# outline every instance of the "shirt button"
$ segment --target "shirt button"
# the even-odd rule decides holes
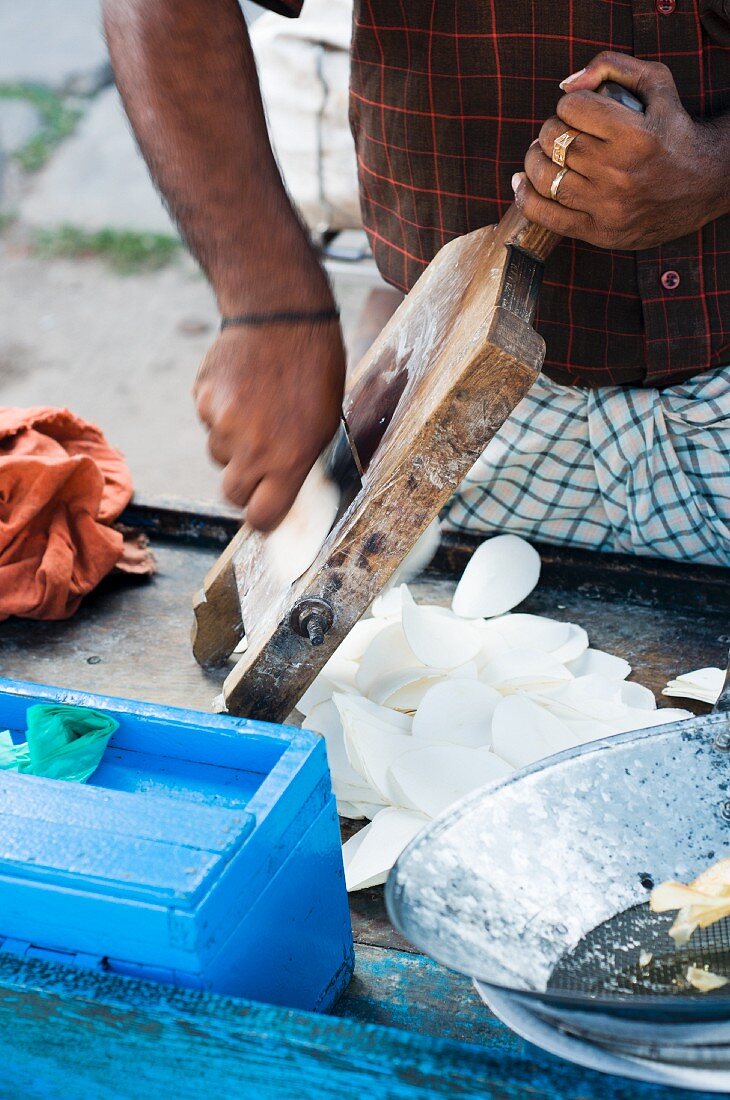
[[[676,0],[656,0],[655,6],[658,13],[664,15],[670,15],[675,11],[676,5]]]
[[[674,290],[680,285],[680,277],[677,271],[671,270],[667,270],[661,276],[661,282],[663,287],[668,290]]]

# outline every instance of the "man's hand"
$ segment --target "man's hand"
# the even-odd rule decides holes
[[[247,519],[255,528],[266,531],[273,529],[288,511],[311,466],[335,432],[340,419],[345,370],[345,356],[339,326],[335,323],[322,324],[228,328],[219,335],[201,365],[194,389],[199,414],[209,430],[209,449],[214,459],[226,468],[222,486],[226,496],[234,503],[247,508]]]
[[[726,118],[697,122],[682,107],[670,69],[661,64],[644,62],[625,54],[603,53],[561,85],[566,93],[557,104],[557,115],[548,120],[525,158],[525,172],[513,176],[516,202],[527,218],[560,234],[608,249],[642,249],[654,247],[692,232],[730,210],[727,181],[730,164],[730,131]],[[570,128],[581,131],[569,146],[565,163],[569,170],[559,184],[557,202],[550,198],[550,186],[560,168],[551,161],[554,140]],[[594,92],[604,80],[615,80],[638,96],[646,106],[642,115]]]

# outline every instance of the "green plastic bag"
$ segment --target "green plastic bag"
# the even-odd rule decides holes
[[[110,738],[119,725],[116,720],[96,710],[71,706],[37,704],[27,710],[27,743],[14,745],[8,732],[0,734],[0,769],[17,771],[26,774],[83,783],[89,779],[99,765]]]

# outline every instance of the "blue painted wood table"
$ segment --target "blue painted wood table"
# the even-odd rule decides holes
[[[327,1098],[530,1098],[536,1100],[680,1100],[704,1095],[640,1084],[580,1069],[544,1053],[517,1038],[487,1011],[467,980],[412,952],[386,922],[380,889],[353,895],[350,910],[356,942],[356,969],[349,988],[325,1016],[95,972],[77,970],[36,957],[0,954],[0,1097],[49,1098],[186,1097]],[[188,642],[190,595],[234,528],[234,519],[226,511],[138,502],[124,518],[149,532],[162,569],[155,583],[132,588],[110,580],[68,624],[6,623],[0,637],[0,675],[209,711],[220,676],[202,673],[191,658]],[[721,661],[730,605],[725,572],[543,549],[543,581],[525,609],[575,620],[587,627],[593,644],[622,654],[633,664],[638,679],[659,692],[671,674]],[[451,540],[422,581],[421,592],[432,599],[445,598],[472,547]]]

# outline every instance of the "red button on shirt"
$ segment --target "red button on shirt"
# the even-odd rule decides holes
[[[672,14],[675,10],[676,6],[676,0],[656,0],[656,9],[659,14],[666,15]]]
[[[677,271],[669,270],[662,274],[661,278],[661,282],[664,288],[668,290],[676,289],[680,283],[680,277]]]

